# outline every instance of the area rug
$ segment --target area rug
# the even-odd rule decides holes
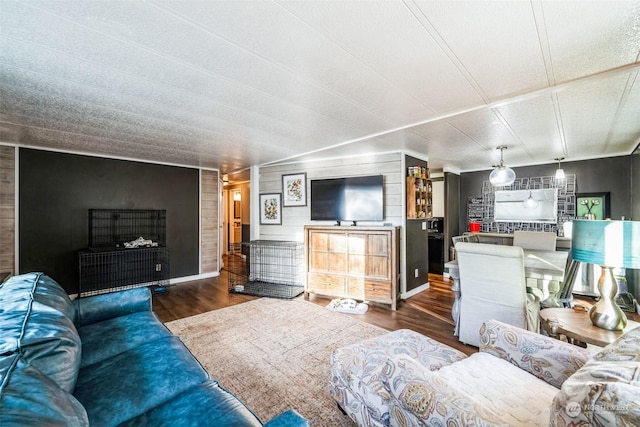
[[[328,380],[330,369],[330,356],[334,349],[368,338],[384,334],[386,330],[357,319],[357,315],[351,315],[333,312],[300,298],[289,300],[263,298],[167,323],[167,327],[182,340],[203,365],[210,375],[235,394],[264,422],[292,407],[309,420],[312,427],[327,426],[354,426],[349,418],[340,412],[328,391]]]

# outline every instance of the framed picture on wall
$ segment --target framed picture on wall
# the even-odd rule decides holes
[[[260,224],[282,224],[281,193],[274,193],[272,194],[260,194],[259,198],[260,202]]]
[[[307,202],[306,191],[306,173],[298,173],[300,174],[284,175],[282,176],[283,186],[283,206],[306,206]]]
[[[610,210],[610,192],[606,192],[602,193],[576,193],[576,219],[588,219],[603,220],[611,217]]]

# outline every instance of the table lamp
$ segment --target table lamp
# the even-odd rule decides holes
[[[601,275],[598,282],[599,300],[589,311],[589,316],[594,326],[613,331],[622,331],[627,324],[627,319],[625,315],[615,302],[617,291],[617,283],[613,275],[612,268],[621,267],[636,269],[640,268],[640,221],[584,220],[574,220],[572,228],[572,246],[571,255],[574,260],[602,266]]]

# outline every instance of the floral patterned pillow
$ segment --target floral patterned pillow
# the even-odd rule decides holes
[[[640,359],[640,328],[636,328],[603,349],[574,374],[565,381],[560,391],[554,400],[550,419],[551,425],[640,425]]]

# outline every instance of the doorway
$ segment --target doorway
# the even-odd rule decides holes
[[[242,243],[242,190],[239,188],[231,190],[231,203],[229,211],[229,221],[230,225],[229,236],[229,244]]]

